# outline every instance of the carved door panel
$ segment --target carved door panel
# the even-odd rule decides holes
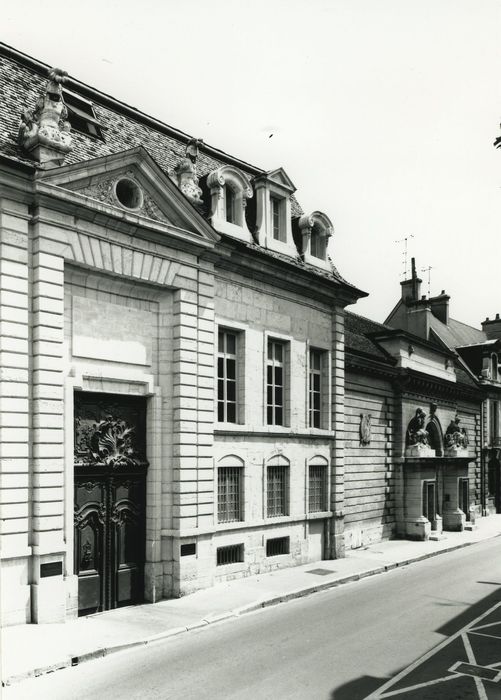
[[[88,614],[139,602],[143,599],[143,579],[145,548],[146,463],[145,456],[145,401],[139,398],[77,392],[75,399],[75,571],[79,579],[79,615]]]
[[[105,509],[104,505],[106,500],[105,483],[100,479],[78,479],[75,483],[75,570],[79,577],[79,607],[80,615],[104,609],[103,605],[105,596],[104,583],[105,527]]]
[[[140,507],[144,500],[144,479],[140,476],[136,478],[123,477],[114,479],[111,486],[112,498],[111,520],[112,524],[113,587],[112,594],[117,607],[138,602],[142,597],[144,550],[145,535],[144,528],[144,509]]]

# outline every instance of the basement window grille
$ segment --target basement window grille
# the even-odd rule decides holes
[[[244,548],[243,544],[237,544],[217,548],[217,566],[221,566],[245,561],[244,560]]]
[[[289,554],[290,550],[290,537],[281,537],[279,538],[274,538],[266,540],[266,557],[281,555]]]
[[[180,545],[180,555],[182,556],[186,556],[195,555],[196,553],[196,543],[186,543]]]

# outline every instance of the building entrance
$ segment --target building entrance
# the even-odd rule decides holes
[[[146,403],[142,398],[82,392],[75,392],[75,444],[74,479],[75,487],[74,532],[75,572],[78,576],[79,616],[139,602],[143,600],[144,584],[146,481],[145,434]]]

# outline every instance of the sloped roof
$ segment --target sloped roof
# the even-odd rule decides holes
[[[65,166],[127,151],[141,146],[150,154],[161,169],[167,174],[185,157],[185,147],[192,136],[161,122],[69,76],[65,87],[91,101],[97,118],[103,129],[104,140],[93,138],[72,129],[73,148],[65,158]],[[46,86],[49,66],[20,52],[0,42],[0,83],[2,87],[2,99],[0,103],[0,154],[16,161],[38,167],[19,146],[17,139],[21,115],[26,108],[33,108]],[[206,144],[201,144],[197,164],[197,174],[201,180],[211,172],[226,164],[234,165],[251,178],[265,174],[264,170],[243,161]],[[356,293],[357,298],[366,295],[344,279],[332,263],[330,272],[297,259],[279,255],[260,247],[261,252],[272,257],[280,257],[284,262],[301,267],[316,276],[332,280]],[[294,219],[304,213],[295,197],[291,194],[291,213]]]
[[[483,331],[451,318],[447,325],[431,314],[430,323],[430,327],[449,348],[455,348],[460,346],[481,343],[485,341],[487,337]]]
[[[87,136],[72,130],[73,148],[64,160],[66,165],[120,152],[142,145],[166,173],[173,168],[185,154],[185,146],[191,136],[153,118],[70,77],[67,84],[68,88],[91,100],[97,119],[103,128],[104,140]],[[17,137],[21,114],[27,108],[34,108],[36,101],[44,91],[47,81],[47,72],[50,67],[22,54],[12,55],[13,49],[0,43],[0,82],[2,86],[2,99],[0,103],[0,153],[25,163],[35,164],[18,145]],[[197,162],[197,174],[201,177],[229,162],[234,163],[251,177],[264,173],[262,169],[244,162],[212,147],[201,145]],[[291,196],[293,216],[300,216],[303,212],[297,200]]]
[[[394,364],[389,356],[375,341],[371,339],[370,335],[383,331],[393,330],[390,327],[351,312],[346,312],[345,317],[345,348],[347,352],[352,352],[365,355],[377,360],[385,362],[389,364]]]

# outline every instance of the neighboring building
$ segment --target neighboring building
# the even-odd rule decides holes
[[[480,503],[480,418],[482,393],[451,351],[407,332],[374,322],[346,312],[345,325],[346,348],[345,443],[345,538],[347,547],[359,547],[392,536],[420,539],[440,536],[442,530],[456,531],[463,530],[474,506]]]
[[[449,317],[449,297],[444,291],[438,296],[429,298],[421,295],[421,280],[417,277],[414,260],[411,279],[402,283],[402,297],[384,323],[409,331],[438,347],[452,351],[463,378],[475,383],[481,393],[482,400],[478,442],[476,487],[475,500],[484,515],[501,511],[501,469],[500,465],[501,443],[500,414],[501,390],[501,372],[498,364],[501,353],[501,321],[498,314],[494,320],[485,319],[480,330]]]
[[[4,624],[55,621],[81,613],[184,594],[226,579],[343,554],[344,307],[365,294],[341,278],[326,255],[333,224],[323,212],[303,213],[294,195],[295,187],[283,169],[266,172],[216,150],[6,46],[1,46],[0,238],[0,460],[2,619]]]

